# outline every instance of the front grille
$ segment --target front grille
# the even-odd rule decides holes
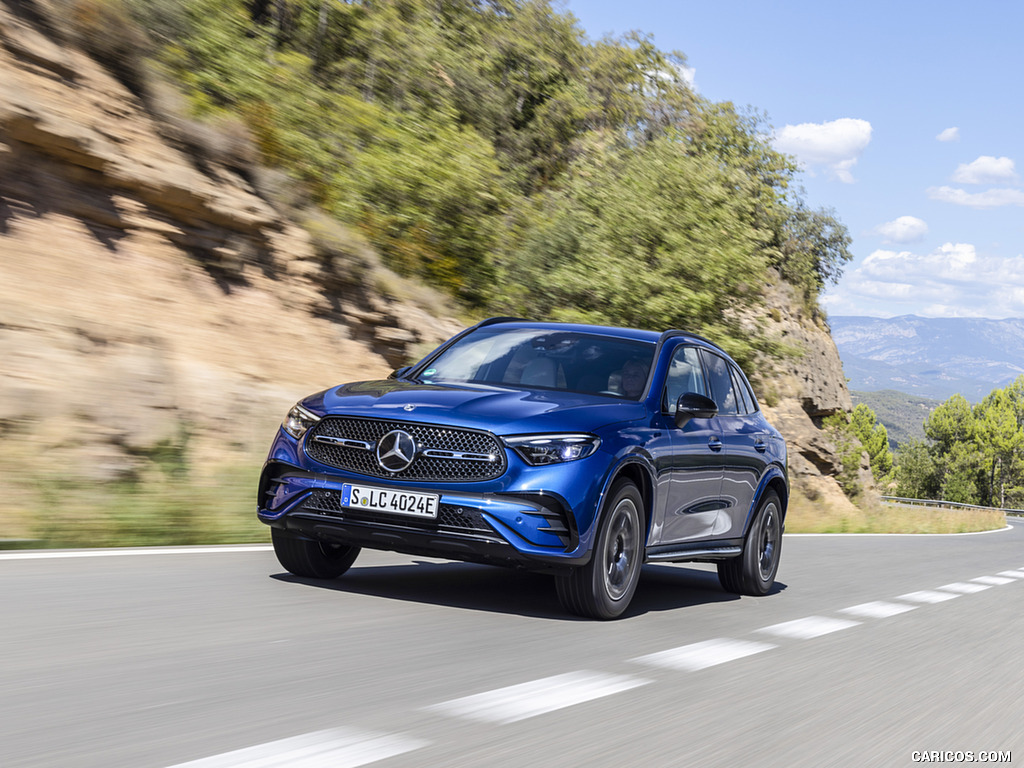
[[[471,507],[440,504],[436,521],[409,516],[392,515],[355,508],[345,508],[341,506],[341,495],[339,491],[315,490],[301,503],[300,510],[335,516],[354,521],[400,523],[406,526],[428,530],[440,529],[471,533],[484,533],[493,534],[493,529],[485,522],[481,510]]]
[[[467,482],[494,479],[505,471],[505,453],[497,438],[486,432],[438,425],[344,417],[324,417],[307,435],[306,450],[311,458],[326,465],[367,476],[392,479],[440,482]],[[407,432],[416,443],[416,456],[408,467],[398,472],[391,472],[381,467],[377,460],[376,449],[379,440],[394,429]],[[317,437],[343,442],[318,442]]]

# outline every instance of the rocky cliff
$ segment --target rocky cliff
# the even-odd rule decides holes
[[[309,235],[262,200],[241,170],[192,156],[174,141],[137,98],[81,51],[55,40],[20,4],[0,0],[0,401],[0,461],[10,470],[41,465],[96,480],[139,476],[157,456],[177,451],[199,472],[232,455],[258,456],[287,407],[302,395],[344,380],[384,376],[413,351],[438,343],[460,327],[442,304],[432,310],[380,294],[315,247]],[[836,349],[826,331],[792,313],[784,295],[774,323],[806,352],[767,383],[778,395],[771,415],[790,440],[794,479],[813,494],[842,498],[828,474],[836,459],[813,419],[850,406]]]

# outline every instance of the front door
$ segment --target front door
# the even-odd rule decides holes
[[[660,458],[657,498],[659,502],[651,538],[651,544],[671,544],[719,536],[723,523],[723,503],[721,497],[723,473],[722,438],[717,419],[691,419],[681,428],[674,426],[675,403],[680,395],[689,392],[708,395],[702,364],[696,347],[680,345],[674,352],[666,375],[662,398],[662,411],[670,446],[667,455]]]

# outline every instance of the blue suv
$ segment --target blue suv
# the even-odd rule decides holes
[[[553,574],[561,605],[570,612],[599,619],[616,618],[629,606],[644,562],[715,561],[722,586],[733,593],[763,595],[772,587],[779,564],[788,493],[785,442],[765,418],[741,369],[720,347],[697,335],[493,318],[460,333],[415,365],[395,371],[388,379],[347,384],[306,397],[290,410],[273,443],[259,483],[258,517],[271,527],[273,545],[281,565],[295,576],[337,578],[351,566],[362,547],[544,571]]]

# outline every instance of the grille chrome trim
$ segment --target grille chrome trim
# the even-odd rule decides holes
[[[317,442],[342,446],[351,448],[355,448],[369,451],[373,449],[373,445],[363,441],[320,435],[316,435],[313,439]]]
[[[484,454],[465,452],[438,450],[440,449],[427,449],[419,452],[423,456],[439,458],[447,458],[470,461],[495,462],[500,459],[494,454]]]
[[[507,466],[506,451],[496,436],[485,431],[446,425],[360,417],[326,416],[310,429],[304,447],[308,456],[321,464],[368,477],[398,480],[462,483],[490,480],[502,476]],[[395,430],[405,431],[416,443],[416,455],[409,466],[397,472],[384,469],[377,461],[376,450],[382,437]]]

